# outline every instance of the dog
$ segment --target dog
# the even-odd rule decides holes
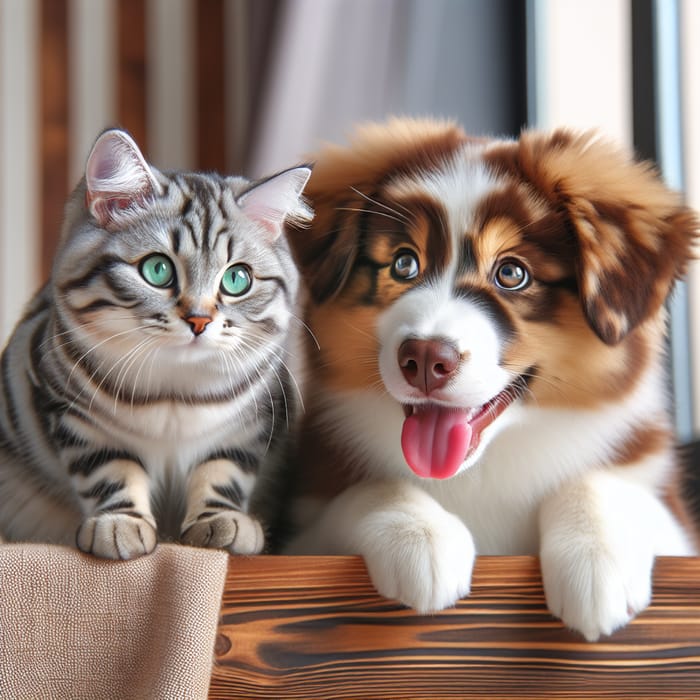
[[[650,603],[652,566],[656,555],[692,555],[697,545],[679,483],[664,364],[666,298],[687,267],[698,231],[697,217],[663,184],[654,169],[593,132],[525,130],[516,140],[470,138],[453,121],[394,119],[358,128],[349,146],[327,145],[319,150],[307,192],[316,215],[310,229],[290,229],[289,238],[310,294],[304,320],[313,334],[305,414],[295,457],[291,517],[296,534],[285,549],[291,554],[361,554],[377,592],[424,613],[442,610],[469,593],[475,555],[539,555],[547,604],[552,613],[592,642],[622,626]]]

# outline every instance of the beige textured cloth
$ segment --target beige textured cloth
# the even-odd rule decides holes
[[[127,562],[104,561],[65,547],[29,544],[7,544],[0,546],[0,699],[5,700],[121,700],[140,699],[144,700],[206,698],[211,674],[215,636],[228,559],[224,552],[160,544],[152,554]]]

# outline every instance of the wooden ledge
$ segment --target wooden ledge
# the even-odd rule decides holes
[[[444,698],[652,698],[677,699],[700,698],[700,558],[664,558],[656,561],[653,604],[622,630],[596,644],[589,644],[547,613],[537,559],[530,557],[480,557],[476,563],[471,594],[452,609],[424,617],[376,594],[358,557],[278,557],[230,558],[216,647],[216,658],[209,698],[362,698],[389,698],[437,700]]]

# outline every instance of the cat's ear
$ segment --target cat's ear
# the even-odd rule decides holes
[[[254,184],[237,198],[237,203],[243,212],[251,219],[261,224],[270,234],[273,240],[279,236],[285,221],[292,221],[298,224],[309,223],[313,217],[313,213],[302,197],[302,192],[311,174],[311,166],[301,166],[284,171]]]
[[[94,145],[88,159],[86,167],[86,202],[90,212],[102,228],[114,226],[122,213],[143,206],[146,201],[162,192],[161,187],[133,139],[124,130],[112,129],[101,134]]]

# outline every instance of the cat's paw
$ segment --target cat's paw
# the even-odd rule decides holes
[[[193,546],[224,549],[233,554],[249,555],[258,554],[263,550],[265,540],[263,530],[259,522],[248,514],[238,511],[223,511],[201,519],[186,529],[181,536],[183,543]]]
[[[371,578],[379,593],[388,598],[396,599],[420,613],[434,612],[452,606],[461,598],[469,594],[475,554],[475,548],[471,534],[460,519],[438,507],[431,510],[430,516],[414,518],[412,514],[388,512],[378,517],[372,545],[364,548],[366,564]]]
[[[601,544],[597,547],[548,548],[542,552],[541,563],[544,587],[549,610],[570,628],[580,632],[589,641],[595,641],[625,625],[639,612],[648,606],[651,598],[653,555],[650,548],[630,548],[626,552],[612,551]]]
[[[78,548],[82,551],[103,558],[122,560],[129,560],[149,553],[155,548],[157,540],[156,528],[144,519],[123,513],[105,513],[90,517],[83,521],[78,530],[76,540]]]

